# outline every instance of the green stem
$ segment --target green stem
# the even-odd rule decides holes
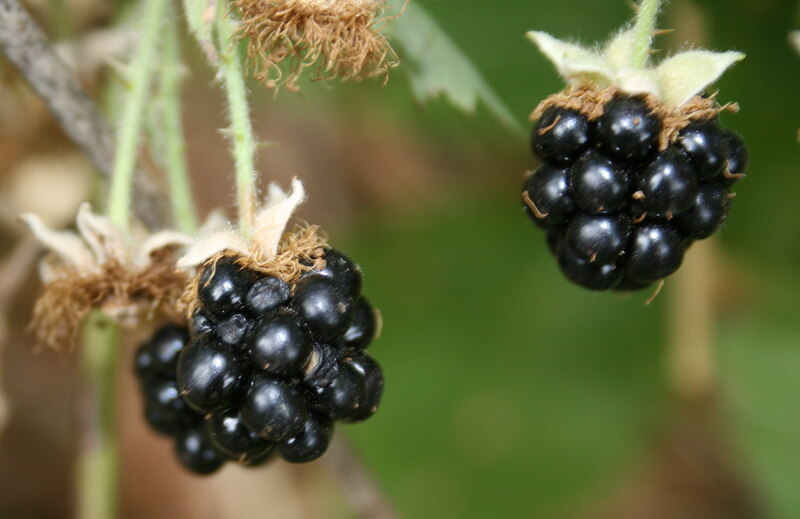
[[[181,107],[180,78],[182,66],[180,43],[177,21],[174,11],[170,3],[163,38],[161,79],[160,83],[161,119],[161,130],[159,134],[163,137],[164,147],[164,164],[168,181],[174,221],[180,230],[188,234],[193,234],[198,226],[187,166]]]
[[[635,25],[634,27],[636,35],[632,57],[632,65],[637,68],[644,68],[647,64],[656,26],[656,19],[660,8],[661,0],[642,0],[638,7]]]
[[[232,152],[234,157],[240,232],[246,237],[251,234],[258,194],[254,159],[255,159],[256,142],[250,118],[243,67],[237,46],[232,41],[234,30],[233,22],[224,16],[224,5],[219,4],[217,8],[218,19],[216,23],[219,55],[219,69],[228,103],[230,124],[229,133],[232,140]]]
[[[119,332],[115,323],[98,311],[87,317],[84,325],[82,345],[82,368],[87,386],[84,396],[82,414],[85,421],[82,447],[78,464],[78,479],[79,491],[77,519],[113,519],[117,514],[118,484],[118,461],[116,433],[116,368],[119,352]]]
[[[167,4],[167,0],[144,0],[144,9],[141,27],[141,33],[132,62],[128,79],[130,87],[130,92],[125,104],[117,136],[116,149],[113,167],[108,210],[109,218],[124,231],[128,229],[132,182],[133,178],[143,117],[153,73],[157,47]]]

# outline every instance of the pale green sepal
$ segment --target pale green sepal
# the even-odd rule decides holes
[[[614,69],[603,58],[600,54],[591,49],[560,40],[544,32],[538,31],[529,31],[526,35],[555,66],[560,75],[571,84],[581,85],[588,83],[600,86],[604,84],[612,84],[614,76]]]
[[[660,88],[662,101],[669,106],[679,107],[718,79],[731,66],[745,57],[743,53],[732,51],[720,53],[711,51],[695,50],[678,54],[662,62],[655,71]]]
[[[622,68],[629,67],[633,61],[637,33],[636,35],[635,27],[632,26],[622,30],[608,42],[604,50],[604,56],[608,64],[615,68]]]

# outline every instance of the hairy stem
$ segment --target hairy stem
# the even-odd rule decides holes
[[[129,70],[130,74],[128,78],[130,92],[124,107],[117,135],[117,145],[114,159],[108,209],[109,218],[123,230],[128,229],[132,186],[144,111],[148,100],[148,93],[152,78],[156,59],[156,50],[161,33],[167,4],[167,0],[144,0],[140,39]]]
[[[249,236],[252,230],[258,193],[254,159],[255,158],[256,142],[250,118],[244,74],[242,63],[237,47],[232,41],[234,30],[233,22],[224,16],[224,6],[218,4],[217,13],[218,19],[216,24],[219,56],[219,70],[228,104],[230,126],[228,130],[232,145],[232,152],[234,157],[240,232],[245,236]]]
[[[87,318],[84,325],[82,348],[82,367],[86,386],[82,400],[83,436],[79,460],[77,480],[79,487],[77,519],[113,519],[117,514],[118,484],[118,461],[116,431],[116,369],[119,351],[119,335],[117,325],[107,317],[96,311]]]
[[[635,32],[636,34],[632,56],[632,67],[641,68],[645,67],[648,61],[650,48],[652,44],[654,32],[656,28],[656,19],[660,8],[661,0],[642,0],[638,6],[635,25]]]
[[[161,102],[160,125],[162,129],[159,133],[164,139],[164,164],[169,185],[172,210],[174,220],[179,229],[188,234],[193,234],[197,226],[197,218],[190,183],[186,158],[184,134],[181,117],[181,100],[180,86],[182,65],[180,43],[177,20],[170,3],[164,30],[162,48],[162,65],[159,89]]]

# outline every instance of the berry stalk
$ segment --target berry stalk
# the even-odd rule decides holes
[[[77,517],[81,519],[113,519],[117,514],[118,490],[118,454],[116,428],[116,369],[119,351],[119,329],[113,321],[98,311],[86,318],[82,343],[82,368],[86,385],[83,397],[81,413],[84,423],[82,428],[83,434],[77,477],[79,491]]]
[[[114,158],[108,208],[109,218],[124,231],[128,230],[132,186],[139,142],[148,95],[149,88],[151,84],[156,60],[156,50],[161,32],[167,4],[166,0],[145,0],[141,28],[141,34],[131,66],[128,80],[130,87],[130,92],[124,108],[117,136],[117,145]]]
[[[632,55],[632,61],[631,65],[636,68],[644,68],[647,64],[649,56],[656,25],[656,19],[660,8],[661,0],[643,0],[638,6],[636,20],[634,28],[635,32],[634,49]]]
[[[242,64],[237,45],[232,41],[235,29],[232,21],[224,16],[225,7],[222,3],[217,6],[217,45],[219,53],[219,70],[228,104],[230,125],[229,130],[235,164],[235,178],[237,189],[237,199],[239,218],[239,230],[243,236],[248,237],[252,231],[258,194],[254,160],[256,144],[250,116]]]
[[[159,96],[162,104],[161,121],[163,128],[164,146],[164,163],[168,180],[173,217],[175,223],[182,232],[193,235],[197,226],[197,217],[192,196],[186,159],[184,135],[181,118],[180,77],[182,67],[177,19],[173,8],[170,4],[165,28],[162,55],[162,66]]]

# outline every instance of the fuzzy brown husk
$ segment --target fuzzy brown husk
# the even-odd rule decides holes
[[[303,273],[315,269],[325,268],[324,252],[328,245],[325,237],[318,226],[311,225],[297,226],[293,231],[284,234],[279,245],[277,254],[267,258],[260,257],[256,254],[251,254],[244,256],[236,252],[224,251],[213,256],[197,269],[197,274],[188,285],[181,298],[181,307],[186,317],[191,317],[198,305],[198,290],[202,271],[206,268],[214,268],[217,262],[223,258],[234,257],[236,263],[242,267],[282,279],[293,288]]]
[[[62,276],[44,286],[42,294],[36,302],[30,327],[35,336],[38,345],[58,350],[72,349],[76,342],[81,321],[91,309],[100,309],[123,325],[134,326],[158,316],[174,319],[183,317],[176,305],[188,282],[188,277],[176,269],[173,255],[163,250],[154,254],[151,265],[140,270],[132,270],[119,262],[113,260],[103,265],[100,272],[88,274],[66,269],[62,271]]]
[[[388,79],[388,72],[399,64],[397,57],[386,38],[375,28],[375,24],[392,18],[379,15],[385,6],[384,0],[232,0],[231,4],[240,11],[241,21],[238,38],[248,38],[248,58],[256,64],[256,78],[271,89],[282,85],[293,91],[298,90],[297,81],[306,69],[313,69],[312,80],[330,80],[338,77],[342,80],[361,79],[378,76]]]
[[[651,111],[662,120],[662,129],[659,139],[659,150],[663,151],[676,141],[680,131],[688,125],[691,121],[712,119],[722,111],[738,112],[739,108],[737,103],[718,104],[715,99],[716,94],[709,97],[696,96],[679,108],[668,107],[659,101],[654,95],[642,94],[638,96],[645,100]],[[602,116],[605,104],[617,96],[625,93],[614,87],[601,90],[593,87],[570,87],[547,98],[539,104],[530,117],[531,121],[537,121],[547,109],[554,106],[566,108],[580,112],[591,121],[595,120]]]

